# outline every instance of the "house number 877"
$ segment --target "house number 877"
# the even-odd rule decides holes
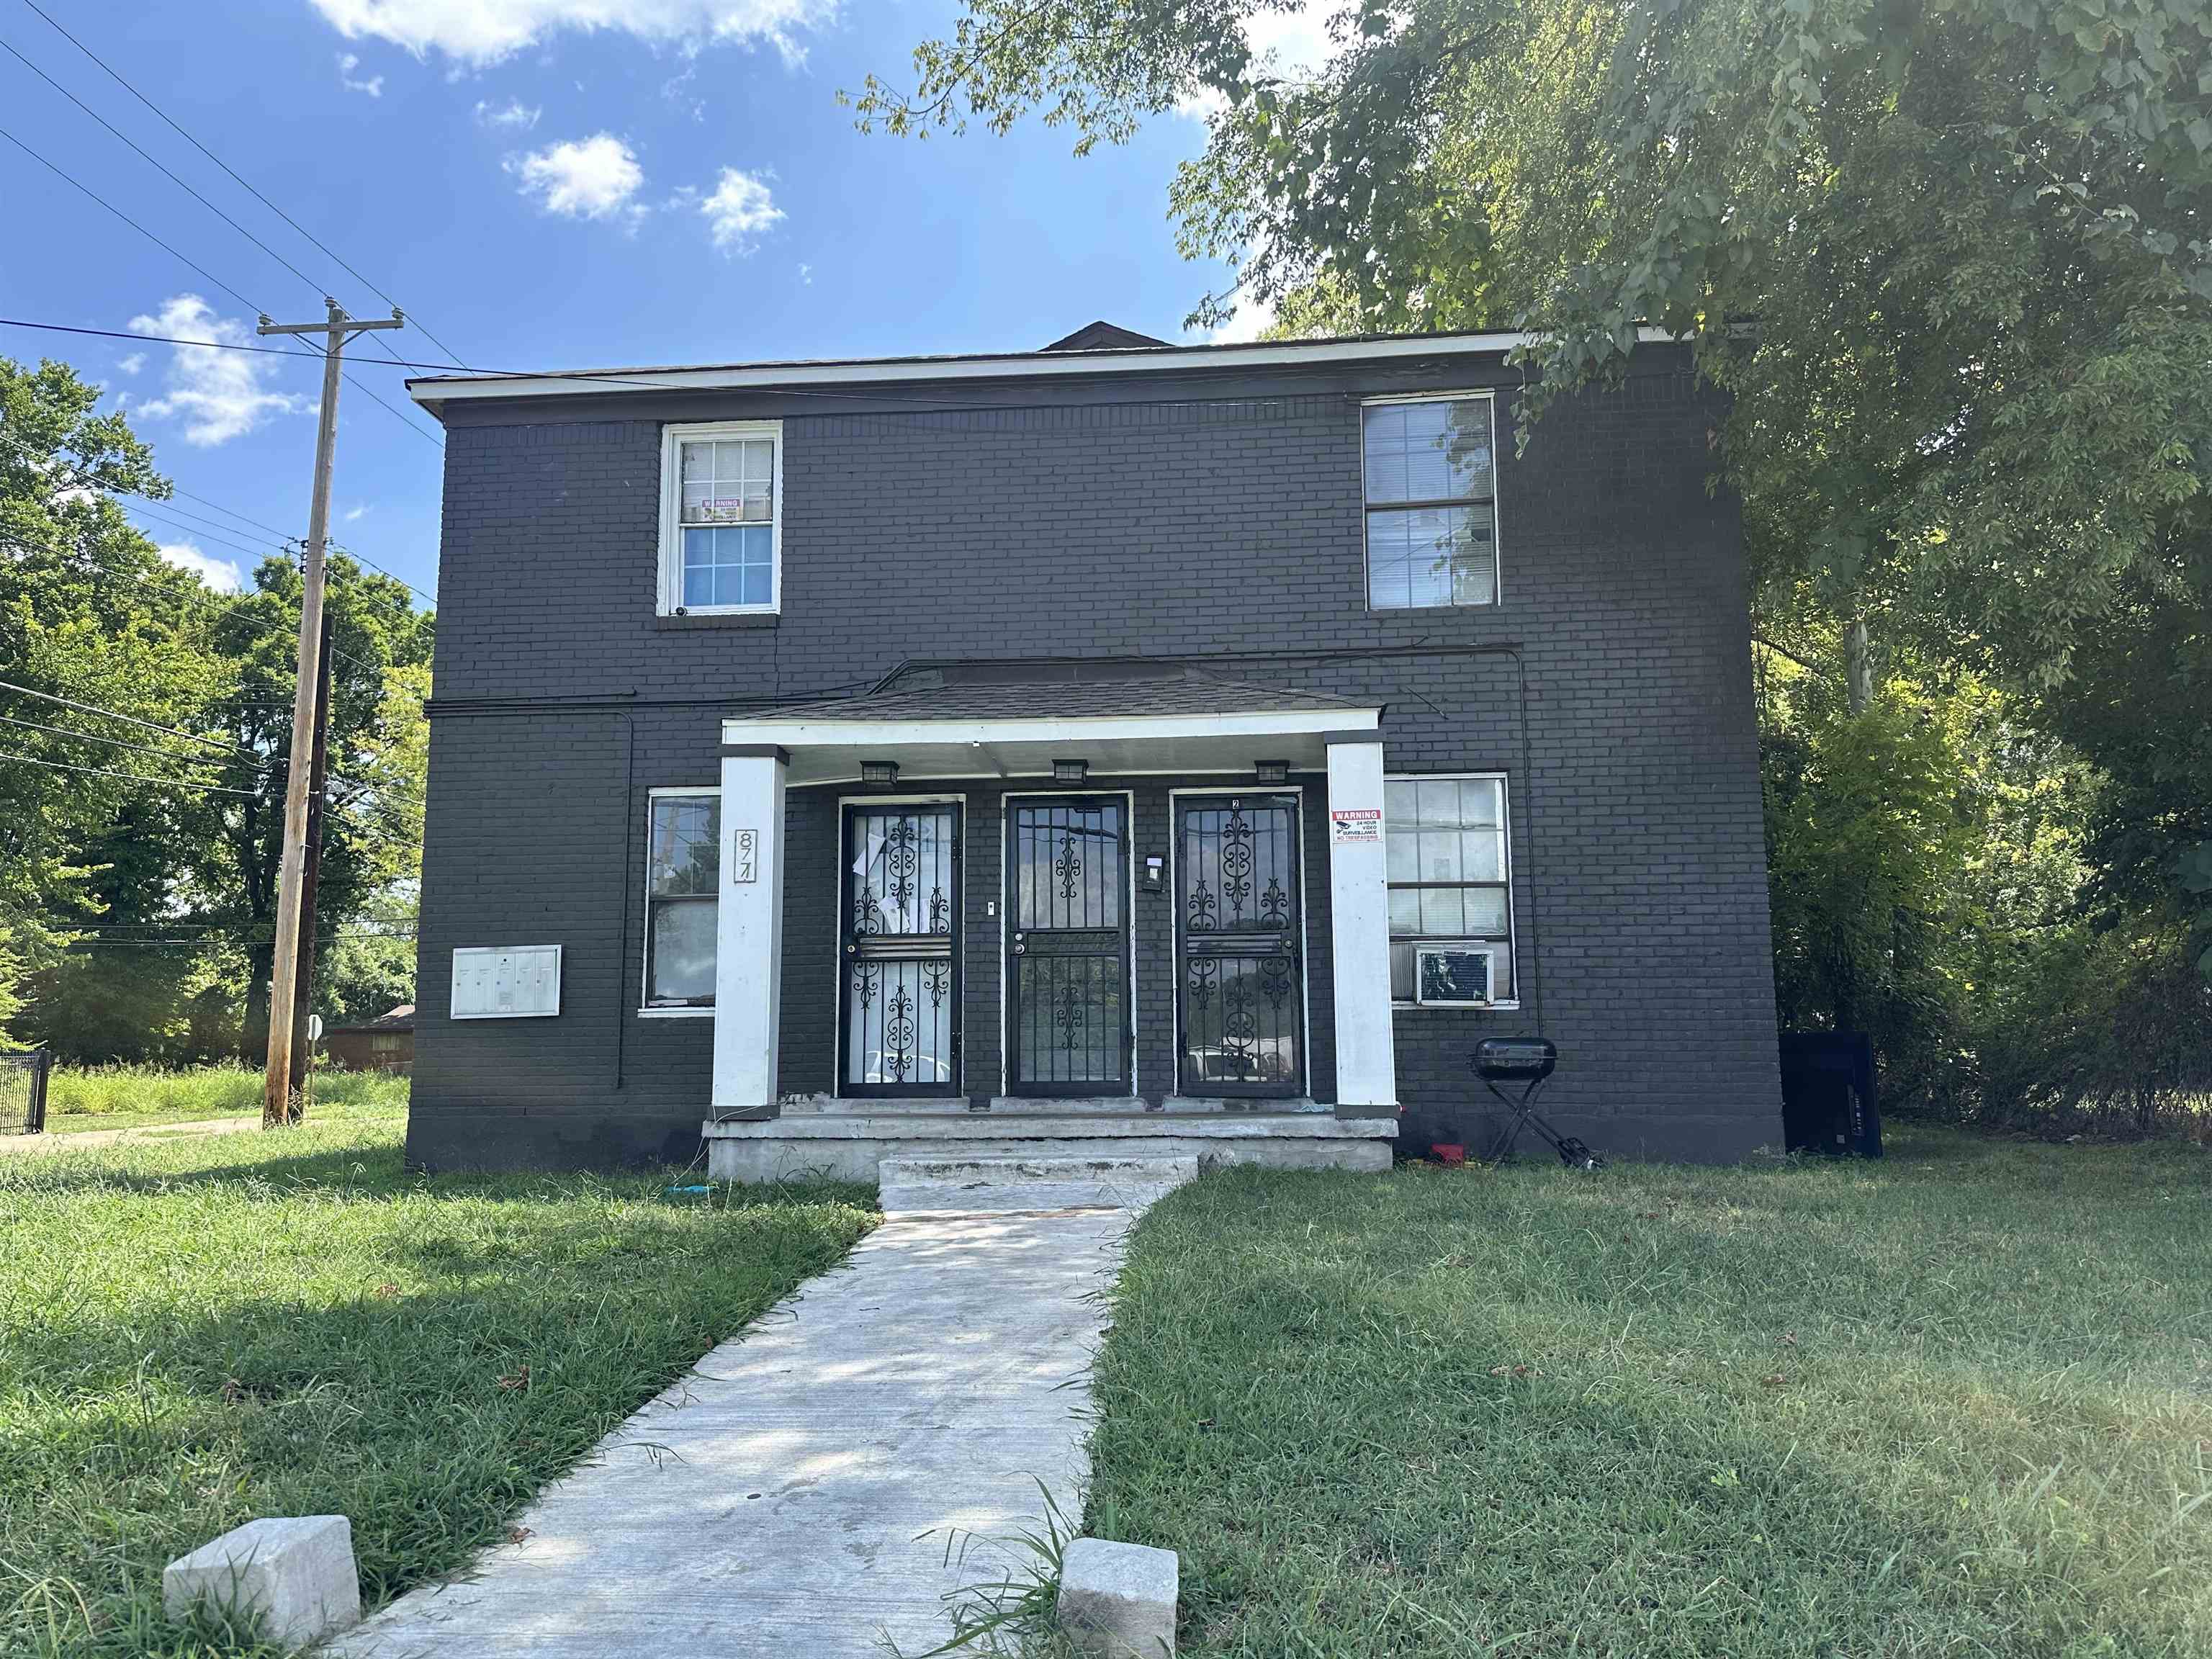
[[[753,884],[757,879],[757,830],[740,829],[734,831],[734,853],[732,879],[734,884]]]

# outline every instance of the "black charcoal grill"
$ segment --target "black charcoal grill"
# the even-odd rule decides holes
[[[1569,1168],[1595,1172],[1603,1167],[1603,1160],[1577,1138],[1559,1134],[1532,1108],[1534,1096],[1557,1067],[1557,1045],[1543,1038],[1491,1038],[1479,1043],[1471,1064],[1486,1088],[1514,1114],[1514,1121],[1491,1162],[1500,1165],[1509,1158],[1524,1125],[1532,1124]],[[1510,1097],[1498,1085],[1515,1081],[1524,1085],[1518,1100]]]

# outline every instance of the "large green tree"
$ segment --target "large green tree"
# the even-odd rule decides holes
[[[1376,0],[1336,11],[1337,55],[1299,80],[1250,58],[1242,20],[1254,7],[1214,0],[969,0],[951,38],[920,49],[918,89],[902,97],[872,82],[859,97],[863,120],[904,130],[979,115],[1002,128],[1034,108],[1091,137],[1124,137],[1143,117],[1199,96],[1217,101],[1210,145],[1179,179],[1173,200],[1191,249],[1242,259],[1244,294],[1332,329],[1514,325],[1534,329],[1533,404],[1620,362],[1644,322],[1680,331],[1735,400],[1727,466],[1745,495],[1761,561],[1808,568],[1871,606],[1933,604],[1972,647],[2035,684],[2063,679],[2085,630],[2130,593],[2170,592],[2181,578],[2179,545],[2202,534],[2212,451],[2212,14],[2197,0]]]
[[[855,96],[862,125],[908,132],[1040,116],[1089,148],[1170,108],[1210,107],[1209,142],[1170,191],[1186,250],[1236,262],[1237,288],[1200,304],[1194,322],[1219,321],[1235,303],[1273,306],[1285,332],[1507,326],[1528,330],[1526,412],[1620,367],[1644,324],[1691,341],[1701,371],[1730,395],[1716,471],[1741,495],[1762,637],[1837,678],[1842,700],[1769,699],[1769,765],[1802,766],[1769,801],[1847,815],[1860,853],[1887,860],[1849,924],[1790,874],[1823,869],[1810,820],[1778,820],[1777,898],[1786,988],[1827,987],[1826,1018],[1848,1018],[1879,939],[1889,966],[1946,914],[1921,876],[1955,862],[1954,823],[1981,823],[1967,780],[2021,751],[2002,732],[2025,720],[2094,761],[2103,785],[2075,793],[2096,880],[2080,896],[2114,928],[2212,954],[2212,9],[2195,0],[1313,0],[1336,46],[1322,64],[1291,70],[1249,51],[1251,18],[1300,7],[1258,0],[967,0],[950,36],[920,47],[910,91],[872,79]],[[1958,727],[1952,802],[1927,741],[1895,720],[1960,684],[2008,695],[2007,712]]]
[[[103,878],[147,836],[163,836],[182,792],[114,775],[201,779],[200,746],[152,729],[173,726],[203,706],[216,674],[198,644],[215,600],[194,577],[166,563],[117,502],[118,492],[166,496],[169,488],[121,416],[96,413],[100,391],[57,362],[30,368],[0,357],[0,679],[46,696],[0,689],[0,1004],[19,1004],[23,976],[54,969],[70,939],[121,900],[136,903],[139,890]],[[52,701],[56,697],[125,713],[148,725],[133,726]]]
[[[166,496],[169,487],[120,416],[96,414],[99,391],[57,363],[27,371],[0,361],[0,1019],[77,1059],[175,1059],[259,1046],[264,1034],[301,583],[289,559],[265,559],[244,592],[219,594],[167,562],[129,521],[119,498]],[[410,993],[432,617],[413,608],[408,588],[339,554],[331,558],[329,598],[333,642],[328,799],[319,892],[317,1006],[331,1014],[375,1012]]]

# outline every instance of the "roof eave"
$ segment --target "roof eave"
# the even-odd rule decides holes
[[[1088,350],[662,368],[611,368],[530,375],[437,376],[409,380],[409,396],[434,415],[448,402],[545,398],[648,391],[763,391],[830,386],[861,388],[902,383],[1060,380],[1078,377],[1258,367],[1299,367],[1510,352],[1541,337],[1523,330],[1164,347],[1121,347]],[[1638,343],[1668,343],[1677,337],[1665,330],[1644,327],[1638,331]]]

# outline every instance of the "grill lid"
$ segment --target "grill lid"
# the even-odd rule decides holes
[[[1555,1044],[1543,1038],[1488,1038],[1477,1045],[1473,1066],[1479,1077],[1492,1081],[1520,1080],[1534,1082],[1550,1076],[1557,1065],[1558,1051]]]

